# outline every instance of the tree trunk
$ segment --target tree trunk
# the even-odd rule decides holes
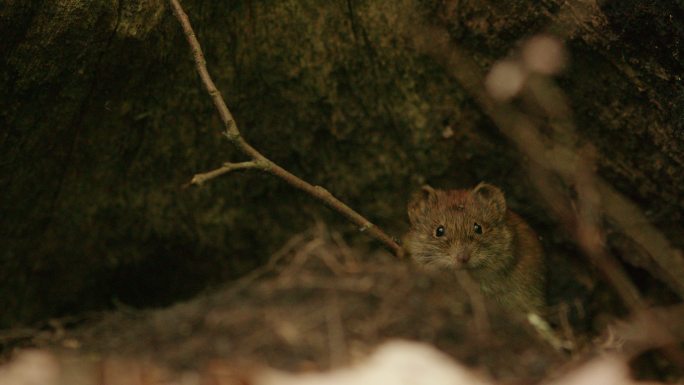
[[[573,112],[579,146],[592,144],[599,176],[618,193],[632,201],[673,249],[682,249],[684,203],[684,62],[681,51],[684,28],[684,5],[680,2],[635,1],[428,1],[424,0],[362,1],[253,1],[213,2],[186,0],[184,4],[207,56],[208,67],[247,140],[286,169],[316,185],[320,185],[394,235],[406,231],[405,205],[410,193],[426,182],[442,188],[471,186],[484,179],[505,189],[510,205],[528,219],[545,240],[546,253],[569,259],[580,253],[537,194],[523,156],[464,85],[439,58],[415,47],[415,36],[424,28],[439,28],[485,75],[495,63],[517,53],[520,43],[540,32],[563,39],[570,56],[565,72],[555,79]],[[164,304],[192,294],[208,284],[237,276],[257,265],[296,232],[322,217],[355,234],[356,230],[315,201],[272,177],[248,171],[230,174],[199,188],[182,188],[194,174],[216,168],[226,161],[245,161],[222,136],[219,119],[193,68],[192,55],[165,1],[5,1],[0,10],[0,154],[0,216],[1,261],[0,325],[109,306],[115,299],[134,305]],[[669,255],[665,264],[624,230],[607,223],[622,235],[609,233],[611,252],[647,270],[653,279],[643,283],[684,296],[684,275],[671,275],[682,265],[682,253]]]

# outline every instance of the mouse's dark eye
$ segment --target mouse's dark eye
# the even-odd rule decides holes
[[[444,226],[440,226],[442,225],[438,226],[436,230],[435,231],[435,235],[436,237],[440,237],[444,236],[445,232],[445,230]]]
[[[479,223],[474,223],[474,230],[476,234],[482,234],[482,229],[481,225],[477,224]]]

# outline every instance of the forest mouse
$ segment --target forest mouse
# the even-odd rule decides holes
[[[487,183],[481,183],[471,190],[439,190],[426,186],[412,197],[408,205],[408,212],[411,228],[404,238],[405,249],[418,264],[437,269],[465,269],[478,282],[485,296],[492,298],[511,310],[538,313],[544,307],[545,274],[543,250],[535,233],[520,216],[508,209],[503,192],[495,186]]]

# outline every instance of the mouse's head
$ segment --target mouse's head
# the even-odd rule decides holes
[[[490,267],[494,268],[506,264],[512,255],[512,234],[506,223],[507,210],[505,198],[502,191],[493,185],[481,183],[471,190],[436,190],[426,185],[414,195],[408,206],[408,212],[411,228],[406,240],[406,249],[417,262],[428,266],[477,269]]]

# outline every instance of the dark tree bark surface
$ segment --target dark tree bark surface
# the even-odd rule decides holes
[[[307,0],[214,2],[187,0],[184,4],[206,52],[208,66],[247,139],[264,154],[311,183],[320,185],[396,236],[405,230],[405,203],[410,193],[426,182],[439,187],[464,187],[485,180],[503,186],[514,209],[524,215],[544,238],[547,252],[573,257],[571,244],[534,193],[517,149],[509,143],[463,89],[436,60],[414,49],[411,37],[419,24],[447,29],[452,40],[469,51],[483,72],[512,52],[525,38],[544,32],[563,37],[571,57],[568,68],[557,80],[574,112],[580,142],[596,146],[599,175],[639,206],[676,248],[684,248],[684,94],[682,44],[684,33],[684,4],[680,1],[457,1],[397,0],[388,2]],[[193,174],[220,166],[224,161],[244,161],[220,134],[221,127],[211,102],[202,90],[180,28],[164,1],[5,1],[0,10],[0,220],[0,309],[0,326],[109,305],[117,300],[134,305],[165,304],[253,268],[290,236],[322,217],[353,234],[356,230],[316,202],[270,176],[247,172],[225,176],[199,189],[182,189]],[[644,281],[677,290],[662,274],[662,267],[616,235],[611,244],[625,261],[644,267],[655,280]],[[443,135],[448,125],[454,135]]]

